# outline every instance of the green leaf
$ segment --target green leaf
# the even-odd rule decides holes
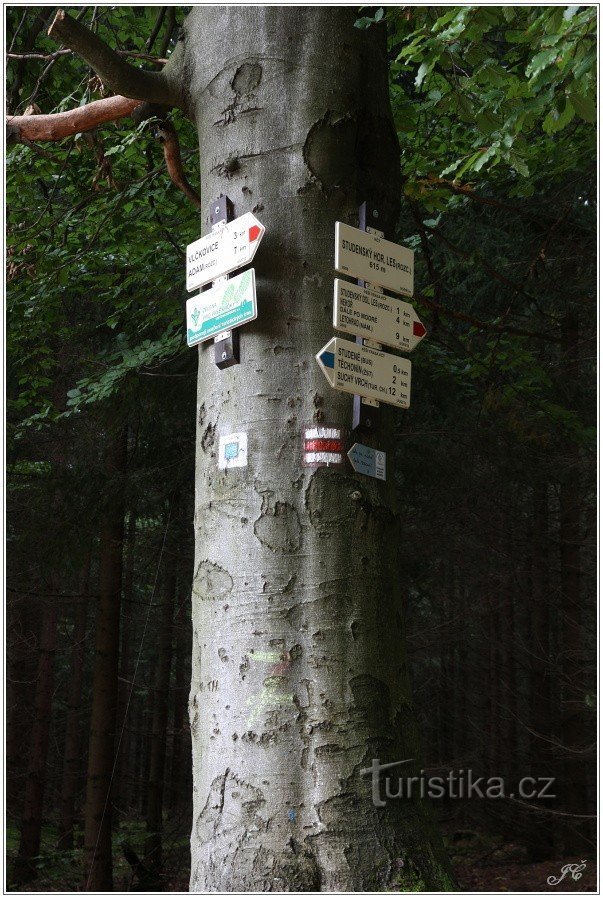
[[[480,171],[484,164],[496,155],[496,146],[490,146],[486,151],[482,153],[478,159],[472,167],[475,172]]]
[[[513,168],[521,175],[526,178],[529,177],[529,170],[528,166],[525,161],[520,155],[513,151],[509,151],[509,159]]]
[[[415,80],[415,88],[419,89],[425,78],[431,69],[432,65],[427,62],[423,62],[420,66],[417,73]]]
[[[587,122],[592,124],[596,124],[597,117],[595,99],[592,95],[586,97],[575,90],[571,90],[569,94],[569,98],[573,107],[579,116]]]
[[[555,48],[549,48],[537,54],[533,58],[526,69],[526,76],[533,78],[554,62],[558,55],[558,50]]]
[[[479,130],[484,134],[489,135],[500,126],[499,120],[489,112],[487,111],[478,113],[476,117],[476,123]]]
[[[561,130],[574,118],[574,107],[568,99],[563,110],[560,114],[557,109],[553,108],[546,117],[542,126],[545,133],[552,134]]]
[[[597,55],[596,57],[596,51],[593,50],[592,52],[586,53],[577,65],[572,69],[575,80],[579,80],[592,69],[594,75],[596,68]]]

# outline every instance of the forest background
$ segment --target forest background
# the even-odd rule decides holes
[[[564,858],[592,858],[595,808],[596,538],[596,119],[597,10],[596,6],[359,8],[357,28],[386,21],[390,44],[390,91],[399,138],[403,191],[398,241],[415,250],[417,294],[413,302],[430,333],[413,359],[413,405],[399,417],[395,482],[405,509],[404,545],[409,653],[426,770],[494,772],[512,782],[534,773],[557,777],[559,796],[544,808],[519,800],[433,802],[461,881],[476,889],[539,888]],[[186,889],[191,806],[188,716],[196,353],[185,346],[184,247],[199,235],[198,208],[167,176],[161,135],[152,123],[123,120],[52,143],[7,144],[7,301],[6,788],[9,883],[27,888],[75,890],[81,878],[81,838],[98,585],[117,537],[122,543],[119,745],[116,761],[114,854],[117,886],[160,880],[164,889]],[[46,34],[56,8],[7,7],[7,113],[52,113],[81,106],[107,93],[96,75]],[[158,71],[173,50],[187,7],[76,7],[73,13],[132,61]],[[189,121],[173,113],[182,162],[195,196],[197,138]]]

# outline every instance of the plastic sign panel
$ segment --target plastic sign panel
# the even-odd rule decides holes
[[[347,454],[352,466],[355,471],[364,475],[385,481],[386,479],[386,453],[368,446],[359,443],[355,443]]]
[[[324,346],[316,356],[317,361],[330,385],[337,390],[350,393],[403,408],[410,408],[411,364],[409,360],[365,346],[360,345],[335,336]]]
[[[340,466],[344,464],[344,437],[341,427],[316,425],[303,428],[303,465],[307,467]]]
[[[218,468],[222,470],[227,470],[233,468],[247,467],[247,433],[242,432],[219,436]]]
[[[252,213],[246,213],[231,222],[188,245],[186,255],[186,287],[189,292],[252,262],[266,229]]]
[[[414,252],[369,232],[365,232],[341,222],[335,222],[335,269],[339,272],[383,287],[394,292],[412,296],[414,287]]]
[[[347,281],[336,278],[334,288],[333,327],[339,330],[408,352],[413,351],[426,333],[426,329],[419,319],[413,307],[408,303],[387,296],[377,291],[355,285]]]
[[[186,301],[186,320],[187,342],[189,346],[194,346],[217,335],[223,331],[230,330],[255,319],[257,315],[257,308],[254,269],[249,269],[234,277],[215,285],[208,290]]]

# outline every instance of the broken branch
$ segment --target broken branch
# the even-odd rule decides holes
[[[158,132],[158,136],[163,146],[164,156],[167,169],[171,180],[198,208],[201,204],[199,195],[188,181],[184,172],[181,158],[178,138],[174,127],[170,122],[164,121],[159,125]]]
[[[135,108],[140,105],[140,101],[123,96],[115,96],[92,102],[82,107],[60,113],[13,116],[7,117],[7,138],[17,142],[34,141],[55,141],[74,134],[90,130],[102,124],[130,115]]]
[[[49,53],[15,53],[9,52],[5,55],[8,59],[23,60],[37,60],[48,61],[56,59],[62,56],[73,55],[74,51],[67,49],[63,49]],[[156,57],[146,53],[124,50],[117,50],[116,53],[120,56],[141,59],[159,65],[164,65],[168,62],[167,58]]]

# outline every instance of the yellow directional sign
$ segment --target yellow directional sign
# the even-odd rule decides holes
[[[368,232],[357,229],[341,222],[335,222],[335,269],[339,272],[383,287],[397,293],[412,296],[414,287],[414,255],[413,251]]]
[[[354,343],[335,336],[324,346],[316,356],[317,362],[331,386],[336,389],[403,408],[410,407],[411,363],[407,359]]]
[[[333,325],[336,329],[408,352],[412,351],[426,334],[426,329],[419,319],[412,305],[406,302],[392,298],[375,290],[364,288],[341,279],[336,279],[334,292]]]

